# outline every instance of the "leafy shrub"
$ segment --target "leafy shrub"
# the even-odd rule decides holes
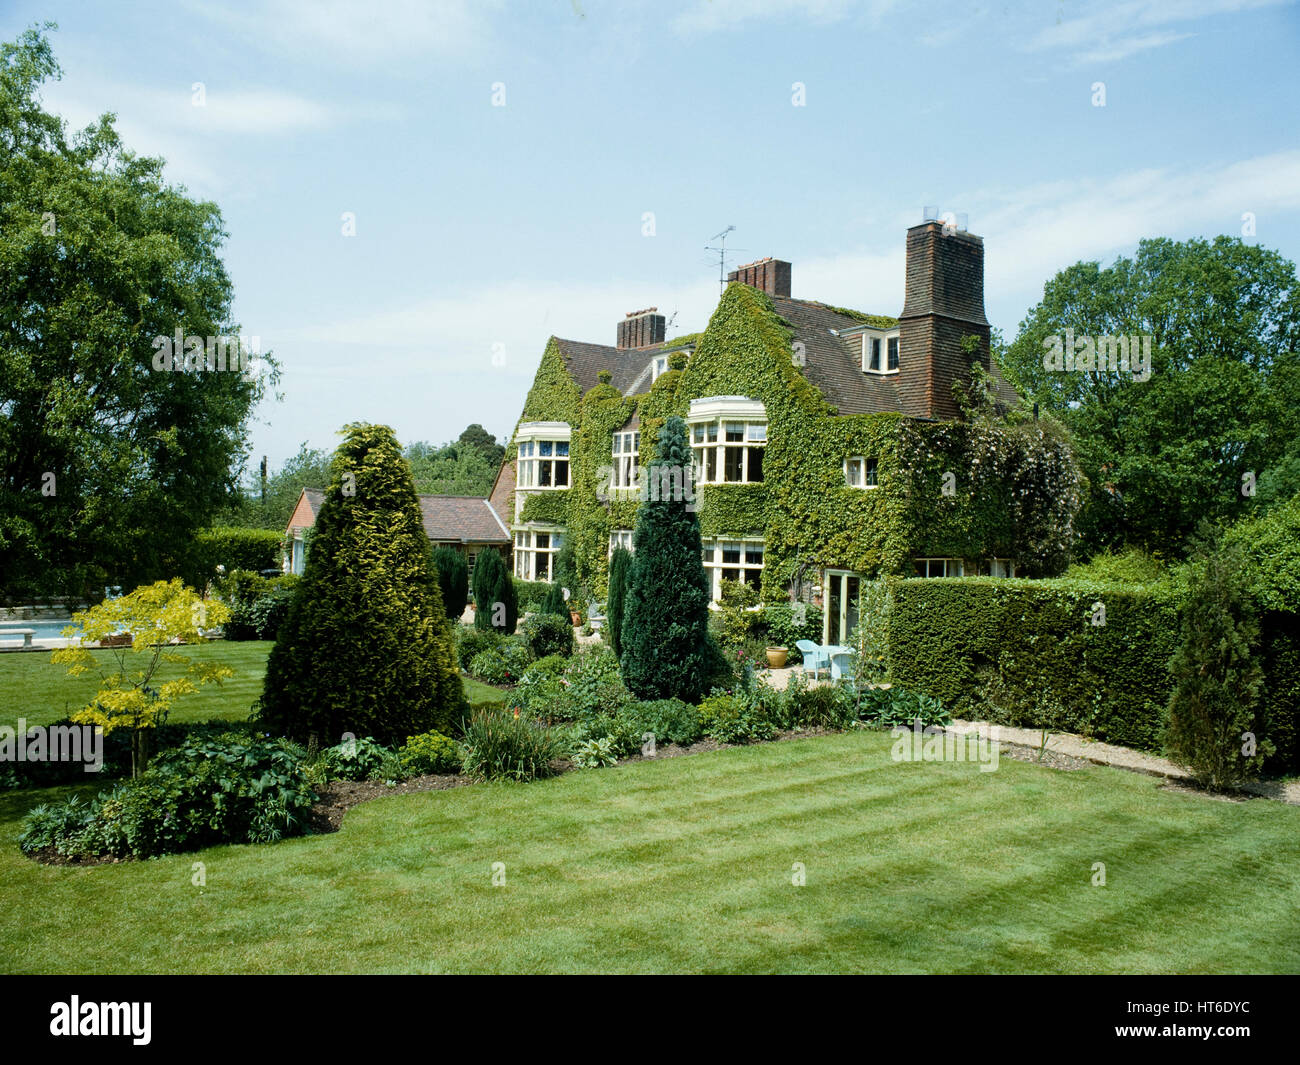
[[[699,711],[690,704],[678,699],[666,699],[633,703],[622,713],[631,733],[639,737],[647,733],[654,735],[656,744],[669,742],[684,746],[694,743],[703,735]]]
[[[557,715],[582,720],[604,714],[613,717],[633,701],[633,697],[624,685],[620,675],[619,665],[611,650],[603,646],[598,646],[576,654],[566,675],[567,685],[562,706]]]
[[[380,744],[370,737],[350,739],[322,751],[319,760],[325,767],[331,779],[358,781],[376,779],[386,757],[392,753],[391,749]]]
[[[512,578],[517,600],[517,607],[520,614],[536,612],[540,606],[550,588],[550,583],[543,581],[532,582],[516,578]]]
[[[527,678],[556,677],[563,676],[570,665],[570,658],[562,655],[548,655],[539,658],[528,666],[521,683]]]
[[[504,779],[526,781],[553,775],[555,771],[552,762],[562,756],[565,748],[562,737],[526,714],[519,714],[504,710],[478,708],[466,725],[464,739],[464,768],[467,775],[476,780]]]
[[[304,768],[305,751],[294,743],[230,733],[210,738],[197,738],[157,755],[148,771],[101,794],[84,807],[74,799],[57,807],[40,807],[25,820],[19,844],[26,854],[52,846],[63,855],[88,857],[99,855],[150,857],[222,843],[268,842],[303,831],[305,816],[315,797]]]
[[[1259,622],[1248,596],[1242,547],[1234,544],[1203,561],[1189,577],[1189,594],[1183,608],[1180,645],[1168,664],[1175,685],[1169,701],[1167,744],[1172,759],[1189,770],[1200,784],[1216,790],[1229,790],[1256,776],[1264,758],[1275,750],[1270,740],[1258,737],[1256,716],[1264,675],[1258,658]],[[1255,746],[1250,748],[1242,741],[1247,735],[1256,736]]]
[[[1100,580],[1113,581],[1128,584],[1145,584],[1163,580],[1167,575],[1167,569],[1162,560],[1136,547],[1117,553],[1102,551],[1086,563],[1076,563],[1067,570],[1064,576],[1071,579]]]
[[[439,774],[459,773],[463,756],[461,745],[436,730],[407,738],[406,744],[398,751],[406,775]]]
[[[513,636],[505,639],[500,647],[500,651],[506,664],[509,682],[514,683],[523,675],[532,664],[536,657],[525,641],[520,636]]]
[[[720,586],[719,609],[716,614],[719,638],[725,650],[736,650],[748,644],[752,647],[756,643],[762,651],[765,644],[758,639],[757,631],[762,619],[759,609],[760,595],[756,587],[741,581],[723,579]]]
[[[621,637],[624,607],[626,600],[627,586],[631,570],[632,556],[626,547],[619,546],[614,549],[609,566],[609,572],[605,627],[610,645],[615,655],[619,656],[622,650]]]
[[[895,686],[891,688],[879,688],[867,689],[862,693],[859,712],[862,720],[880,728],[909,727],[919,718],[922,727],[949,725],[952,720],[952,714],[942,702],[934,697]]]
[[[460,668],[468,673],[472,659],[481,652],[498,650],[503,639],[502,633],[489,629],[484,630],[470,625],[458,625],[456,629],[456,650]]]
[[[608,735],[598,738],[588,739],[577,745],[572,756],[573,764],[579,769],[609,767],[617,764],[618,758],[613,749],[613,740]]]
[[[477,653],[470,662],[468,671],[470,675],[489,684],[498,685],[505,685],[509,676],[509,672],[505,658],[500,651],[490,650]]]
[[[701,726],[708,737],[720,743],[735,744],[771,739],[775,734],[776,730],[771,722],[763,718],[735,696],[715,691],[700,703],[699,714]]]
[[[541,658],[554,655],[565,656],[572,655],[575,643],[572,627],[567,612],[563,616],[553,613],[543,613],[535,614],[525,619],[522,629],[524,638],[534,657]]]
[[[559,616],[568,621],[570,611],[563,594],[563,589],[558,581],[553,581],[538,608],[538,613],[542,615]]]
[[[803,621],[798,623],[794,607],[788,602],[766,605],[762,613],[763,625],[766,631],[766,645],[787,648],[789,655],[788,664],[802,662],[802,657],[795,644],[800,640],[809,640],[820,645],[822,633],[822,610],[809,604],[801,604]]]
[[[792,677],[787,689],[783,717],[786,727],[795,728],[819,727],[828,728],[846,728],[857,716],[854,698],[846,686],[840,685],[808,686],[804,677],[800,674]]]
[[[616,716],[606,713],[599,713],[587,717],[575,723],[572,733],[572,741],[575,748],[588,741],[598,739],[607,740],[613,754],[618,757],[623,757],[638,753],[642,744],[642,732],[636,729],[633,722],[625,716]]]

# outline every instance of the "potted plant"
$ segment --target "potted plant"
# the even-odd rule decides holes
[[[770,646],[766,648],[766,655],[769,668],[779,669],[785,666],[788,656],[788,649],[784,647],[776,647]]]

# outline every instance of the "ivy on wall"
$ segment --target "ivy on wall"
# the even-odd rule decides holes
[[[520,421],[564,420],[573,427],[571,487],[562,503],[526,502],[524,519],[564,524],[574,545],[580,580],[602,597],[607,580],[609,535],[613,529],[634,527],[636,499],[601,498],[601,469],[611,467],[613,435],[637,415],[643,468],[651,461],[656,432],[670,414],[688,415],[691,399],[740,394],[763,402],[769,425],[762,485],[698,485],[702,534],[706,536],[763,535],[766,544],[762,591],[766,602],[784,602],[796,565],[835,567],[868,574],[910,574],[913,557],[1014,557],[1030,572],[1055,573],[1064,566],[1082,487],[1068,447],[1038,426],[917,422],[894,413],[839,416],[791,359],[792,330],[761,291],[736,283],[727,288],[705,331],[689,339],[696,348],[684,367],[679,354],[644,396],[624,397],[605,380],[581,396],[554,339],[548,344]],[[877,459],[878,488],[853,488],[845,484],[843,460],[858,455]]]

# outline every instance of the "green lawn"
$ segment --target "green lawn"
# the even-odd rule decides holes
[[[46,796],[36,791],[0,796],[0,886],[9,902],[0,918],[0,970],[27,972],[539,972],[1297,972],[1300,963],[1300,809],[1262,800],[1235,804],[1163,790],[1149,777],[1098,767],[1067,773],[1007,759],[991,774],[968,763],[893,763],[887,734],[852,733],[588,771],[526,785],[489,785],[380,799],[351,810],[340,833],[259,847],[224,847],[159,860],[84,868],[42,868],[21,857],[15,842],[20,814]],[[1107,886],[1091,886],[1095,862],[1105,862]],[[195,861],[205,865],[206,887],[191,885]],[[506,885],[492,887],[492,868],[504,862]],[[806,867],[806,886],[790,882],[795,862]]]
[[[70,678],[65,667],[51,663],[49,653],[0,653],[0,724],[14,725],[18,717],[25,718],[29,726],[48,724],[84,707],[98,689],[99,679],[93,672]],[[231,667],[236,675],[219,685],[202,685],[197,693],[179,699],[169,718],[171,722],[201,721],[216,718],[245,719],[261,692],[266,659],[273,645],[272,641],[218,642],[176,649],[196,660],[216,660]],[[471,703],[502,699],[502,691],[465,676],[465,694]],[[97,649],[90,653],[105,662],[104,669],[115,669],[115,652]],[[164,664],[158,677],[164,681],[181,673],[181,667]],[[144,655],[127,655],[129,668],[138,669],[144,665]]]

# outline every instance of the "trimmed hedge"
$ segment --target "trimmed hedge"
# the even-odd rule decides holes
[[[1162,586],[1136,586],[1097,581],[961,578],[890,581],[893,603],[889,635],[891,677],[896,684],[941,699],[958,717],[981,716],[1009,726],[1043,725],[1040,709],[1045,703],[1053,707],[1050,726],[1145,750],[1160,749],[1165,709],[1172,686],[1166,665],[1178,642],[1178,599]],[[986,706],[980,692],[998,681],[1001,706]],[[1093,625],[1094,603],[1105,606],[1104,625]]]
[[[1137,585],[1065,578],[1047,580],[962,578],[890,580],[892,606],[889,625],[890,669],[894,684],[941,699],[959,717],[976,716],[1011,726],[1046,726],[1154,752],[1162,748],[1168,701],[1174,685],[1167,665],[1179,642],[1182,587],[1172,582]],[[1265,769],[1274,773],[1300,768],[1297,709],[1300,705],[1300,645],[1293,613],[1269,612],[1262,617],[1260,650],[1266,675],[1260,732],[1278,747]],[[1105,606],[1105,625],[1093,625],[1094,603]],[[992,706],[984,698],[991,690],[997,697]]]
[[[224,566],[227,573],[239,570],[258,572],[265,569],[279,569],[284,534],[280,531],[231,527],[201,530],[195,538],[188,553],[183,573],[179,574],[188,585],[202,591],[208,582],[217,578],[217,565]]]

